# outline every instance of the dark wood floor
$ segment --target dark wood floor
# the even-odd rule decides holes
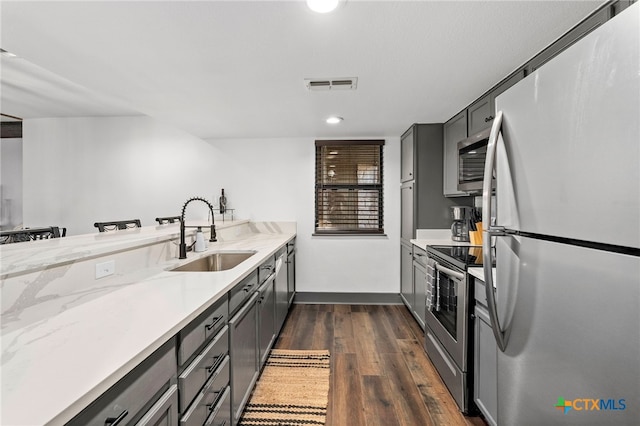
[[[423,349],[424,334],[405,306],[357,305],[293,305],[292,309],[275,346],[281,349],[328,349],[331,354],[331,372],[327,424],[335,426],[382,425],[433,426],[446,425],[486,425],[481,417],[463,417]]]

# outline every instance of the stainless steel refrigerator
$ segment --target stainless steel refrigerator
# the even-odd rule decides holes
[[[637,2],[498,97],[496,101],[496,117],[488,147],[483,196],[485,224],[495,215],[495,223],[484,236],[484,255],[491,256],[490,243],[496,246],[495,291],[492,284],[490,257],[484,260],[488,305],[498,348],[498,421],[499,425],[610,424],[640,425],[640,24],[640,6]],[[495,207],[491,209],[491,178],[496,178]]]

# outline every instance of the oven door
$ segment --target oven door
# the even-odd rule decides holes
[[[467,371],[467,363],[468,319],[467,315],[468,303],[468,289],[466,275],[463,271],[446,266],[439,263],[436,268],[438,287],[436,291],[436,301],[431,310],[426,311],[426,322],[442,345],[463,372]]]

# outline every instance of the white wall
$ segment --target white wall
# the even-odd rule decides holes
[[[92,225],[97,221],[141,219],[143,226],[156,224],[155,217],[179,215],[183,204],[191,196],[200,196],[210,199],[216,190],[213,184],[217,182],[212,147],[204,141],[182,131],[160,123],[148,117],[83,118],[52,118],[23,120],[24,226],[66,226],[68,235],[98,232]],[[202,203],[190,204],[187,215],[189,219],[206,218],[206,206]]]
[[[1,229],[12,229],[21,224],[23,215],[22,194],[23,189],[22,174],[23,153],[22,152],[22,138],[3,138],[0,143],[0,201],[1,199],[0,225]]]
[[[216,186],[224,187],[230,207],[236,209],[238,216],[256,221],[284,220],[296,221],[298,226],[296,267],[297,271],[297,290],[303,292],[336,292],[399,293],[400,191],[399,187],[400,167],[400,137],[386,138],[384,153],[384,219],[385,237],[313,237],[314,227],[314,193],[315,147],[313,138],[210,140],[218,165]]]

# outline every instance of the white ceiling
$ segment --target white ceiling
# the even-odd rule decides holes
[[[0,1],[2,48],[18,55],[19,59],[2,58],[2,113],[21,117],[121,115],[144,114],[172,124],[202,138],[398,136],[413,122],[444,122],[603,3],[584,1],[349,1],[332,14],[320,15],[307,10],[304,1],[209,1],[16,2]],[[356,91],[309,92],[304,86],[304,78],[359,77]],[[345,118],[341,125],[330,127],[322,120],[333,113]]]

